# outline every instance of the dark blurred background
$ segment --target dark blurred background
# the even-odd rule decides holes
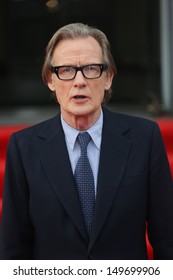
[[[162,72],[161,53],[162,42],[161,31],[161,15],[162,9],[160,0],[88,0],[21,0],[1,0],[0,7],[0,111],[8,110],[34,108],[38,110],[42,108],[55,108],[54,102],[48,89],[44,84],[41,78],[41,70],[44,58],[45,49],[49,40],[56,30],[63,25],[73,22],[83,22],[97,27],[105,32],[111,44],[113,53],[118,70],[118,75],[114,81],[113,90],[113,94],[110,105],[119,108],[138,110],[145,114],[156,115],[171,113],[171,107],[165,103]],[[2,117],[0,113],[1,121],[2,123]]]

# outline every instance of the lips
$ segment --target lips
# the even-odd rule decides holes
[[[80,104],[78,105],[83,104],[84,104],[90,100],[90,98],[87,94],[85,95],[86,94],[77,93],[73,95],[72,98],[72,99],[75,104]]]
[[[83,95],[77,95],[73,97],[76,99],[85,99],[87,97]]]

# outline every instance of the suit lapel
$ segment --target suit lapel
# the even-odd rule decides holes
[[[87,241],[87,235],[81,211],[80,203],[78,197],[74,179],[72,172],[70,161],[68,156],[68,152],[66,146],[63,130],[60,121],[59,114],[49,125],[49,127],[45,127],[39,134],[39,144],[37,148],[45,171],[50,181],[52,187],[58,199],[62,204],[65,209],[69,215],[71,219],[80,232],[84,239]]]
[[[90,243],[90,248],[91,248],[102,229],[106,220],[119,187],[125,168],[131,145],[131,141],[124,135],[129,129],[126,123],[122,122],[120,119],[110,112],[106,110],[104,113],[104,123],[102,135],[102,139],[99,168],[97,189],[96,206],[93,231],[93,238]]]

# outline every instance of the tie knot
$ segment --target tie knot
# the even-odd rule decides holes
[[[85,133],[79,133],[78,135],[78,139],[81,149],[81,151],[86,151],[88,143],[90,142],[91,138],[88,132],[83,132]]]

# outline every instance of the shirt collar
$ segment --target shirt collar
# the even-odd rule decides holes
[[[103,124],[103,114],[102,109],[99,117],[97,120],[87,131],[90,135],[92,139],[93,142],[97,148],[98,149],[100,149],[101,141],[102,130]],[[67,142],[71,150],[74,150],[75,142],[76,144],[76,139],[80,131],[70,126],[63,118],[61,114],[61,121],[62,125],[65,135],[66,142]]]

